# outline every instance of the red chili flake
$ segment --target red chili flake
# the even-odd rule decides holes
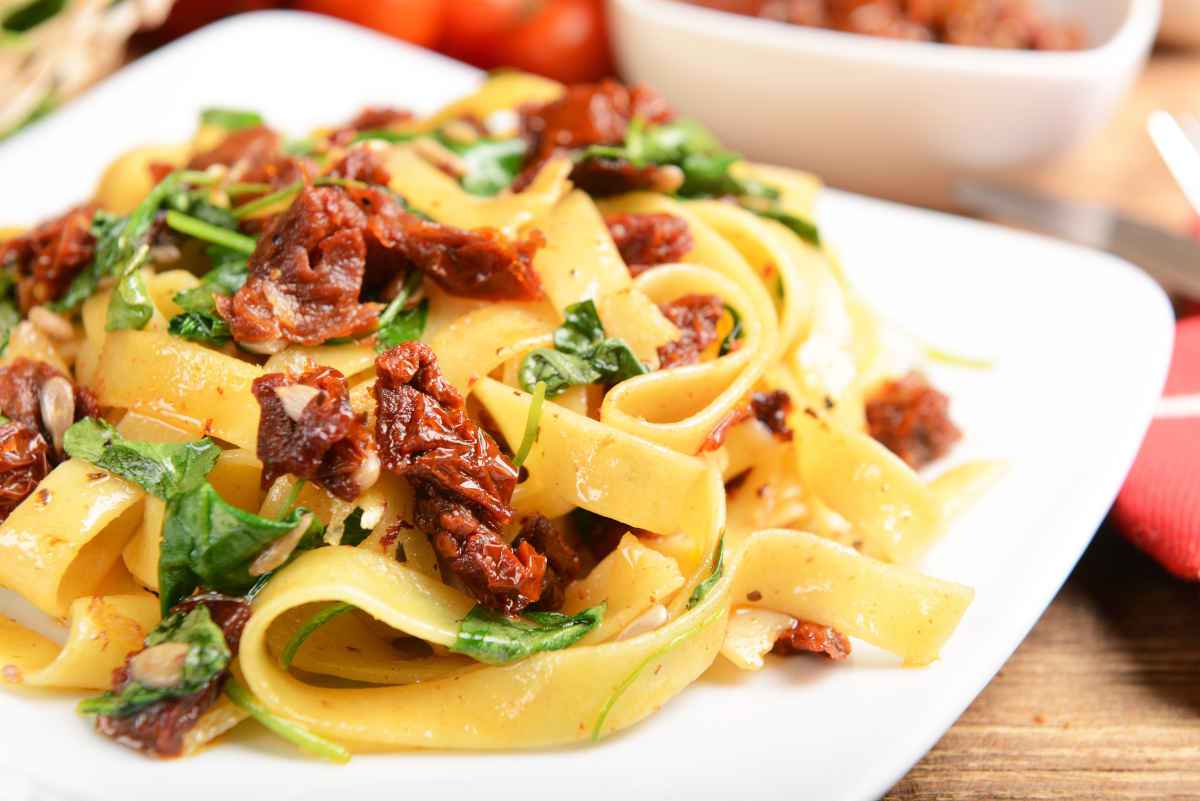
[[[963,435],[949,416],[949,398],[932,386],[921,373],[913,371],[898,379],[884,383],[866,402],[866,414],[869,434],[916,470],[944,456]]]
[[[851,654],[851,644],[846,636],[830,627],[806,621],[795,621],[790,629],[781,634],[774,644],[773,652],[779,655],[792,655],[800,653],[822,653],[834,661],[846,659]]]
[[[406,342],[381,355],[376,361],[377,379],[374,390],[377,407],[376,435],[383,467],[407,479],[415,490],[414,523],[430,537],[444,571],[454,575],[483,605],[512,614],[539,600],[547,561],[530,546],[512,549],[495,533],[513,517],[509,504],[517,479],[517,472],[492,439],[466,415],[464,398],[442,376],[432,349],[420,342]]]
[[[87,203],[72,208],[60,216],[41,223],[25,234],[0,243],[0,268],[15,270],[18,277],[17,294],[22,311],[27,311],[34,306],[48,303],[61,297],[77,274],[93,260],[95,241],[89,230],[96,207]]]
[[[257,455],[264,465],[262,484],[267,486],[280,476],[289,473],[312,481],[343,500],[353,501],[373,482],[378,472],[378,460],[372,438],[365,425],[365,416],[356,415],[351,408],[346,380],[340,372],[328,367],[317,367],[296,376],[273,372],[255,379],[251,387],[261,409],[257,441]],[[370,475],[372,463],[375,475]]]
[[[121,718],[105,716],[97,717],[96,727],[99,732],[130,748],[160,757],[176,757],[182,753],[184,737],[220,696],[230,672],[224,671],[213,679],[205,688],[191,695],[157,702],[128,717]],[[171,613],[187,613],[201,604],[207,607],[213,620],[223,631],[228,647],[236,657],[243,629],[251,616],[251,606],[245,599],[210,593],[189,598],[172,608]],[[129,680],[130,661],[144,648],[128,655],[124,664],[113,672],[113,692],[119,692]]]
[[[635,277],[656,265],[680,261],[693,248],[693,241],[687,221],[676,215],[665,213],[626,213],[606,216],[605,222],[631,275]]]
[[[691,294],[682,297],[660,307],[663,313],[681,332],[680,338],[659,347],[657,351],[661,369],[697,363],[703,351],[717,340],[717,325],[725,313],[723,301],[714,295]]]
[[[363,233],[367,223],[366,216],[341,188],[317,187],[303,190],[289,208],[270,223],[249,261],[249,276],[244,286],[232,297],[217,297],[218,312],[230,325],[234,338],[243,345],[288,342],[314,346],[332,338],[366,334],[376,327],[379,305],[358,303],[365,270],[366,246]]]

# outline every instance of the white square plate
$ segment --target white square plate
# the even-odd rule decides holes
[[[74,698],[0,694],[0,778],[29,777],[46,797],[99,801],[157,799],[167,790],[172,801],[454,799],[486,795],[491,801],[661,798],[698,799],[799,798],[856,801],[878,798],[939,738],[1015,649],[1068,574],[1111,503],[1153,413],[1171,352],[1172,318],[1163,293],[1137,270],[1109,256],[973,222],[830,191],[819,209],[827,240],[837,245],[852,278],[884,313],[915,334],[948,349],[997,359],[990,372],[939,370],[934,378],[952,394],[955,416],[970,435],[959,455],[1003,458],[1012,466],[1005,480],[956,526],[925,562],[927,572],[974,586],[978,596],[937,664],[922,670],[902,669],[883,653],[862,647],[842,666],[815,659],[777,660],[762,674],[741,674],[722,663],[646,722],[597,746],[515,753],[412,753],[360,756],[344,768],[310,761],[245,724],[225,743],[189,760],[155,763],[93,734],[72,711]],[[226,21],[145,58],[0,149],[0,221],[28,223],[83,197],[109,158],[137,143],[186,139],[202,106],[220,104],[258,109],[282,129],[300,133],[315,124],[347,118],[364,103],[394,103],[425,111],[470,89],[480,77],[474,70],[343,24],[304,15],[273,11]],[[15,612],[12,596],[0,598],[0,612]]]

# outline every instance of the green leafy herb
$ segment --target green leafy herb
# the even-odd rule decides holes
[[[248,255],[253,254],[256,244],[255,239],[235,231],[171,209],[166,216],[167,226],[180,233]],[[235,224],[237,218],[232,218]]]
[[[18,5],[7,13],[0,24],[0,28],[9,33],[25,33],[58,15],[66,6],[66,0],[33,0]]]
[[[522,387],[529,393],[538,382],[546,382],[546,397],[557,397],[570,386],[596,383],[613,384],[648,371],[622,339],[607,337],[593,302],[591,299],[566,307],[564,324],[554,331],[554,349],[536,349],[526,356],[521,365],[518,377]]]
[[[306,516],[312,521],[294,553],[316,546],[324,527],[302,506],[279,520],[273,520],[239,509],[224,501],[212,486],[206,482],[197,488],[170,498],[167,505],[159,564],[160,600],[165,611],[200,586],[234,595],[243,595],[256,584],[257,578],[249,573],[250,564],[267,547],[293,530]]]
[[[169,687],[151,687],[132,679],[118,692],[106,692],[100,696],[82,701],[78,707],[79,714],[128,717],[159,701],[187,696],[202,690],[226,669],[231,659],[231,653],[221,628],[214,623],[206,606],[198,605],[188,613],[174,613],[167,617],[146,637],[144,644],[147,649],[167,643],[180,643],[188,646],[179,681]]]
[[[21,317],[15,293],[16,287],[16,279],[13,273],[3,269],[0,273],[0,339],[6,348],[11,331],[20,321]],[[4,348],[0,348],[1,354]]]
[[[287,186],[241,205],[233,209],[231,213],[234,218],[240,220],[264,210],[269,209],[288,201],[303,189],[304,184],[303,180],[297,180]]]
[[[724,568],[724,537],[722,536],[718,543],[714,559],[713,571],[710,576],[696,586],[688,600],[687,608],[691,609],[702,601],[722,577]]]
[[[501,139],[481,139],[468,143],[459,142],[440,136],[441,143],[461,158],[469,169],[461,181],[462,188],[468,193],[483,196],[493,196],[510,186],[522,169],[527,147],[525,141],[519,138]]]
[[[231,329],[226,321],[213,312],[186,311],[173,317],[168,324],[168,333],[185,340],[219,348],[232,338]]]
[[[676,636],[660,648],[648,655],[617,687],[602,707],[592,730],[592,740],[596,742],[600,739],[604,724],[617,702],[650,665],[659,660],[689,639],[698,634],[705,628],[724,614],[724,609],[718,607],[709,616],[692,627]]]
[[[228,131],[236,131],[261,125],[265,122],[261,115],[256,111],[222,108],[209,108],[203,110],[200,115],[200,124],[223,128]]]
[[[525,430],[521,443],[512,463],[514,468],[520,468],[530,453],[538,435],[542,410],[547,388],[545,382],[539,381],[534,388],[528,412]]]
[[[363,509],[359,506],[344,521],[343,534],[338,544],[357,547],[371,534],[372,529],[366,528],[362,525]]]
[[[786,227],[803,240],[816,247],[820,247],[821,241],[819,230],[813,222],[782,210],[776,202],[771,201],[765,204],[757,200],[743,199],[740,205],[760,216],[780,223]]]
[[[477,605],[460,624],[456,640],[450,649],[488,664],[504,664],[518,660],[539,652],[563,649],[575,643],[602,621],[607,606],[603,603],[572,616],[551,612],[529,612],[518,618],[509,618],[500,613]]]
[[[333,619],[354,608],[353,605],[342,602],[337,602],[315,613],[298,628],[286,645],[280,656],[280,664],[283,669],[287,670],[291,665],[299,649],[312,633]]]
[[[424,300],[409,308],[404,308],[419,288],[424,274],[415,269],[410,271],[401,289],[380,315],[376,341],[376,352],[383,352],[403,342],[417,340],[423,333],[427,323],[428,313],[428,301]]]
[[[365,141],[376,140],[392,143],[401,143],[410,141],[426,134],[421,132],[409,131],[396,131],[388,129],[370,129],[357,132],[351,142],[352,144]]]
[[[111,251],[115,248],[115,244],[126,224],[125,218],[102,210],[96,210],[90,226],[90,232],[96,241],[96,255],[88,266],[77,274],[62,297],[48,306],[55,311],[62,312],[71,311],[95,292],[101,278],[109,275],[116,256]]]
[[[88,417],[74,424],[64,434],[63,447],[70,456],[92,463],[136,484],[157,497],[166,499],[201,486],[214,466],[222,450],[208,437],[189,443],[151,443],[126,439],[108,422]]]
[[[733,323],[731,329],[722,341],[719,347],[718,355],[722,356],[726,355],[732,351],[735,344],[743,337],[743,329],[741,317],[735,308],[725,303],[725,309],[731,316]]]
[[[319,736],[299,724],[277,716],[269,710],[246,688],[235,679],[226,682],[225,691],[230,700],[269,730],[295,745],[302,750],[319,758],[338,763],[348,762],[351,754],[342,746]]]
[[[232,335],[228,323],[216,313],[215,295],[231,296],[244,284],[248,274],[246,255],[218,245],[211,245],[207,252],[215,267],[201,278],[200,285],[177,293],[173,301],[184,311],[171,319],[168,325],[168,333],[188,340],[219,347],[231,339]]]
[[[286,140],[282,148],[285,154],[296,156],[308,156],[313,154],[317,148],[316,143],[309,139],[290,139]]]

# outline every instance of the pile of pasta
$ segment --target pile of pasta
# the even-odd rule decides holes
[[[279,518],[293,503],[312,511],[324,526],[323,542],[298,554],[256,590],[227,691],[185,735],[184,752],[189,754],[253,714],[323,755],[410,748],[493,749],[546,747],[601,738],[641,721],[699,678],[720,657],[745,670],[759,670],[778,637],[801,619],[891,651],[906,666],[933,662],[972,601],[972,589],[919,573],[913,568],[979,486],[980,470],[953,470],[929,482],[866,433],[864,409],[869,392],[901,371],[886,328],[845,279],[829,249],[772,217],[721,199],[642,191],[596,199],[572,185],[570,159],[550,158],[521,192],[471,193],[430,159],[414,137],[372,143],[391,174],[390,188],[412,208],[440,223],[517,237],[536,230],[546,239],[532,261],[546,297],[540,302],[488,302],[455,297],[426,281],[427,321],[420,339],[431,348],[445,377],[510,448],[531,439],[512,503],[516,520],[538,513],[561,526],[581,509],[626,527],[615,549],[566,589],[560,615],[585,626],[568,644],[471,650],[462,641],[477,601],[443,577],[427,535],[411,526],[413,489],[388,472],[350,503],[288,474],[263,487],[256,451],[260,412],[250,384],[265,373],[329,366],[346,376],[354,411],[373,417],[376,347],[364,340],[288,347],[268,356],[190,341],[168,331],[179,292],[201,285],[195,269],[149,264],[142,271],[154,313],[139,330],[107,330],[111,285],[85,299],[72,336],[56,339],[28,320],[14,327],[1,363],[26,358],[48,362],[91,390],[118,434],[130,441],[185,444],[207,436],[221,448],[207,479],[226,503],[266,518]],[[166,502],[141,486],[83,459],[67,458],[0,524],[0,584],[67,628],[61,644],[0,615],[0,685],[25,694],[42,687],[109,691],[116,671],[160,623],[159,562]],[[647,371],[606,388],[576,385],[544,401],[521,386],[520,364],[533,349],[551,347],[567,308],[591,300],[608,336],[622,340],[643,364],[656,365],[658,348],[681,336],[659,306],[691,293],[716,295],[737,314],[738,345],[685,366]],[[662,212],[686,220],[692,242],[686,256],[632,276],[610,236],[604,215]],[[435,115],[399,123],[397,130],[418,134],[463,117],[486,120],[561,96],[564,87],[530,76],[504,73]],[[154,186],[152,164],[182,165],[217,136],[209,124],[187,145],[132,150],[108,169],[94,199],[101,208],[120,215],[134,209]],[[811,219],[818,181],[797,172],[739,161],[730,168],[740,180],[773,186],[776,207],[795,219]],[[715,449],[704,443],[754,392],[786,391],[790,442],[755,424],[733,426]],[[366,534],[356,545],[339,544],[351,521]],[[546,618],[533,613],[508,622],[534,631]]]

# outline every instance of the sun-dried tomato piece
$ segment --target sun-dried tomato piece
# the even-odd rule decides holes
[[[774,390],[767,392],[757,392],[751,395],[751,407],[754,417],[770,431],[779,441],[792,441],[794,433],[788,425],[787,416],[794,405],[789,394],[783,390]]]
[[[562,607],[567,584],[586,575],[594,565],[592,558],[579,533],[571,529],[558,527],[540,513],[524,518],[518,537],[512,542],[515,548],[526,542],[538,553],[544,554],[548,563],[543,591],[537,605],[537,609],[554,611]]]
[[[716,295],[691,294],[679,298],[660,307],[663,313],[681,332],[680,338],[660,346],[657,351],[661,368],[673,367],[697,363],[702,352],[717,340],[717,325],[725,313],[723,301]]]
[[[205,170],[217,164],[228,168],[227,181],[231,182],[268,184],[272,189],[279,189],[300,181],[307,184],[315,177],[317,170],[315,163],[309,159],[282,152],[283,139],[278,133],[264,126],[257,126],[230,133],[210,150],[194,155],[187,165],[188,169]],[[262,229],[264,218],[255,218],[246,221],[243,227],[256,232]],[[251,193],[238,196],[239,202],[247,202],[266,193]]]
[[[58,299],[66,290],[77,274],[93,260],[95,241],[89,229],[96,208],[88,203],[74,207],[56,218],[43,222],[24,234],[0,243],[0,268],[15,270],[18,276],[18,298],[22,311]]]
[[[255,379],[251,387],[261,409],[257,441],[257,455],[264,465],[262,483],[267,486],[280,476],[288,473],[310,480],[346,501],[354,500],[377,479],[379,464],[373,441],[365,425],[365,416],[356,415],[351,408],[346,380],[340,372],[328,367],[316,367],[296,376],[272,372]]]
[[[0,426],[0,522],[6,519],[12,511],[34,491],[39,483],[50,471],[49,450],[45,440],[41,435],[15,422],[10,422]]]
[[[203,689],[191,695],[157,702],[128,717],[99,716],[96,721],[97,731],[130,748],[160,757],[177,757],[182,753],[184,737],[219,697],[230,673],[226,670],[219,674]],[[245,599],[209,593],[189,598],[172,608],[171,613],[186,613],[201,605],[206,606],[213,621],[222,629],[227,644],[233,654],[237,655],[242,632],[251,615],[251,606]],[[124,664],[113,672],[113,692],[119,692],[129,680],[129,665],[140,649],[128,655]]]
[[[703,453],[714,451],[720,448],[724,443],[732,429],[753,417],[753,407],[748,403],[737,405],[722,417],[701,443],[698,452]]]
[[[885,383],[868,398],[865,410],[869,434],[916,470],[944,456],[963,435],[949,416],[949,398],[931,385],[921,373],[913,371],[898,379]]]
[[[331,144],[342,146],[352,143],[356,135],[362,132],[389,128],[397,124],[407,122],[413,119],[413,113],[407,110],[391,107],[368,106],[363,108],[348,122],[332,131],[329,138]]]
[[[41,434],[47,443],[52,443],[65,432],[62,427],[85,417],[99,415],[99,406],[93,393],[88,389],[77,386],[58,369],[46,363],[22,357],[0,368],[0,411],[14,422],[35,433]],[[57,412],[53,420],[44,420],[43,411]],[[51,464],[58,464],[57,454],[51,453]],[[61,379],[50,386],[52,379]]]
[[[303,190],[290,207],[268,226],[249,261],[249,276],[244,286],[232,297],[217,297],[218,312],[230,325],[234,338],[241,344],[277,351],[286,341],[313,346],[332,338],[361,335],[375,329],[380,306],[358,302],[365,269],[366,249],[363,233],[367,223],[366,217],[344,191],[335,187],[316,187]]]
[[[665,213],[625,213],[606,216],[605,221],[609,231],[632,276],[636,277],[653,266],[680,261],[693,248],[693,241],[687,221],[676,215]]]
[[[838,661],[847,658],[851,652],[851,643],[845,635],[830,627],[806,621],[796,620],[788,631],[781,634],[774,644],[773,653],[780,655],[792,655],[802,653],[811,653],[824,654],[832,660]]]
[[[359,146],[348,151],[328,172],[328,176],[386,186],[391,181],[391,175],[383,165],[380,155],[375,151],[365,146]]]
[[[464,398],[441,375],[434,352],[424,343],[406,342],[381,355],[376,361],[377,379],[374,390],[377,404],[376,438],[383,467],[407,479],[415,489],[414,523],[428,535],[446,572],[457,577],[483,605],[510,613],[519,611],[540,598],[546,559],[529,547],[514,551],[495,532],[512,518],[510,503],[518,473],[493,440],[466,415]]]
[[[388,219],[384,216],[373,217],[369,231],[382,246],[408,266],[420,270],[450,294],[474,299],[498,301],[529,301],[543,298],[543,290],[539,276],[533,266],[533,256],[546,241],[539,231],[531,231],[524,240],[510,241],[497,231],[490,229],[465,230],[424,220],[408,214]]]

